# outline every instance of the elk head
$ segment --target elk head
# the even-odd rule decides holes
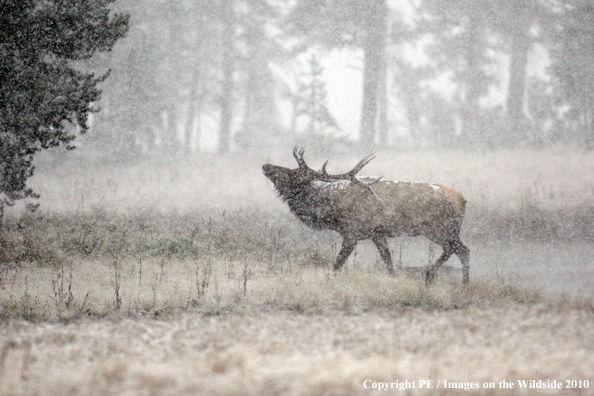
[[[287,200],[296,194],[305,186],[313,181],[329,181],[348,180],[369,190],[375,197],[375,194],[369,185],[378,182],[379,178],[372,183],[368,184],[362,182],[356,178],[357,173],[372,160],[375,158],[373,153],[366,156],[350,171],[346,173],[336,175],[328,174],[326,168],[328,160],[323,164],[321,171],[317,171],[310,168],[305,161],[303,157],[305,149],[294,146],[293,154],[300,168],[295,169],[291,169],[270,164],[266,164],[262,167],[264,175],[272,181],[281,198]]]

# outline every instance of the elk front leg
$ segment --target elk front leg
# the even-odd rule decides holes
[[[354,249],[357,243],[356,239],[345,237],[343,237],[342,247],[336,259],[334,266],[334,271],[340,270]]]
[[[382,236],[376,236],[372,238],[372,239],[378,250],[382,259],[386,265],[388,271],[391,276],[394,276],[395,274],[390,252],[388,242],[386,238]]]

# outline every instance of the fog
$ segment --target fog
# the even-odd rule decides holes
[[[471,3],[430,0],[391,1],[247,0],[204,1],[118,0],[113,10],[131,14],[130,31],[111,51],[81,63],[81,67],[110,72],[90,122],[90,131],[74,140],[75,150],[53,149],[36,157],[36,172],[28,184],[40,195],[40,214],[75,214],[103,211],[123,217],[138,213],[195,215],[207,218],[256,211],[266,220],[288,224],[286,239],[299,245],[301,241],[289,233],[317,241],[329,255],[341,241],[337,234],[308,229],[292,216],[260,169],[264,162],[296,168],[291,152],[296,143],[306,147],[306,161],[316,170],[330,157],[329,173],[347,172],[367,153],[377,150],[377,157],[362,173],[387,179],[432,182],[452,187],[468,198],[468,211],[462,234],[471,248],[471,276],[504,277],[532,284],[557,295],[594,297],[594,262],[594,133],[591,82],[594,77],[594,34],[589,28],[594,9],[583,0],[551,1],[484,0]],[[439,256],[425,239],[391,239],[390,251],[406,266],[422,266]],[[374,268],[378,256],[372,244],[362,244],[356,259],[364,268]],[[24,210],[18,205],[9,212],[16,217]],[[458,269],[457,258],[447,263]]]
[[[588,81],[592,72],[588,4],[577,1],[480,1],[469,7],[457,2],[391,0],[386,2],[254,1],[230,0],[218,3],[195,1],[145,1],[141,3],[123,0],[115,3],[114,10],[131,14],[130,31],[110,53],[96,56],[87,65],[98,70],[112,70],[93,118],[93,132],[78,142],[128,158],[158,152],[167,154],[272,150],[299,142],[322,147],[325,152],[362,152],[376,148],[401,150],[458,148],[466,150],[548,146],[555,143],[592,147]]]

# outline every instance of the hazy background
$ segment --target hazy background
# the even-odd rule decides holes
[[[428,148],[496,149],[503,147],[538,147],[561,143],[593,148],[591,78],[594,71],[594,33],[591,28],[594,16],[591,2],[576,0],[487,0],[474,2],[426,0],[327,1],[315,0],[226,0],[222,1],[184,0],[168,1],[150,0],[139,2],[120,0],[114,8],[131,14],[131,29],[110,54],[94,57],[90,65],[99,70],[112,69],[89,134],[78,142],[102,153],[127,158],[156,152],[179,155],[278,148],[298,142],[313,144],[328,152],[353,152],[356,147],[406,150]]]
[[[76,151],[52,150],[36,158],[37,170],[29,185],[41,194],[39,213],[76,213],[106,210],[118,217],[141,212],[217,216],[255,210],[264,222],[280,217],[299,228],[302,238],[315,238],[331,253],[339,240],[338,236],[305,229],[290,215],[260,171],[265,162],[294,167],[291,151],[295,143],[307,146],[306,161],[318,170],[325,158],[331,158],[329,172],[346,172],[367,152],[378,149],[378,158],[361,172],[396,180],[432,181],[448,185],[463,193],[470,202],[463,237],[470,241],[472,274],[517,277],[558,293],[593,296],[594,218],[594,110],[592,86],[594,75],[594,7],[588,1],[520,0],[448,1],[439,0],[365,1],[201,0],[143,1],[119,0],[114,8],[131,14],[130,32],[109,52],[79,66],[111,71],[91,120],[91,131],[75,140]],[[423,240],[391,240],[395,257],[401,252],[404,265],[424,265],[439,255]],[[374,248],[363,243],[357,259],[369,267],[375,264]]]

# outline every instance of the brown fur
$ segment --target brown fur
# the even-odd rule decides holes
[[[404,235],[415,236],[424,236],[443,248],[443,255],[427,270],[426,279],[429,284],[437,270],[453,253],[459,257],[463,266],[463,282],[467,285],[469,276],[469,249],[460,241],[460,232],[465,210],[466,199],[459,193],[447,187],[435,184],[423,183],[397,182],[369,177],[363,177],[347,180],[327,180],[324,173],[312,171],[306,165],[294,170],[267,164],[263,166],[264,174],[274,183],[280,198],[286,202],[291,210],[302,222],[315,229],[328,229],[336,231],[343,236],[343,243],[334,266],[334,270],[339,270],[344,264],[359,240],[370,239],[375,243],[390,273],[395,274],[386,238]]]

